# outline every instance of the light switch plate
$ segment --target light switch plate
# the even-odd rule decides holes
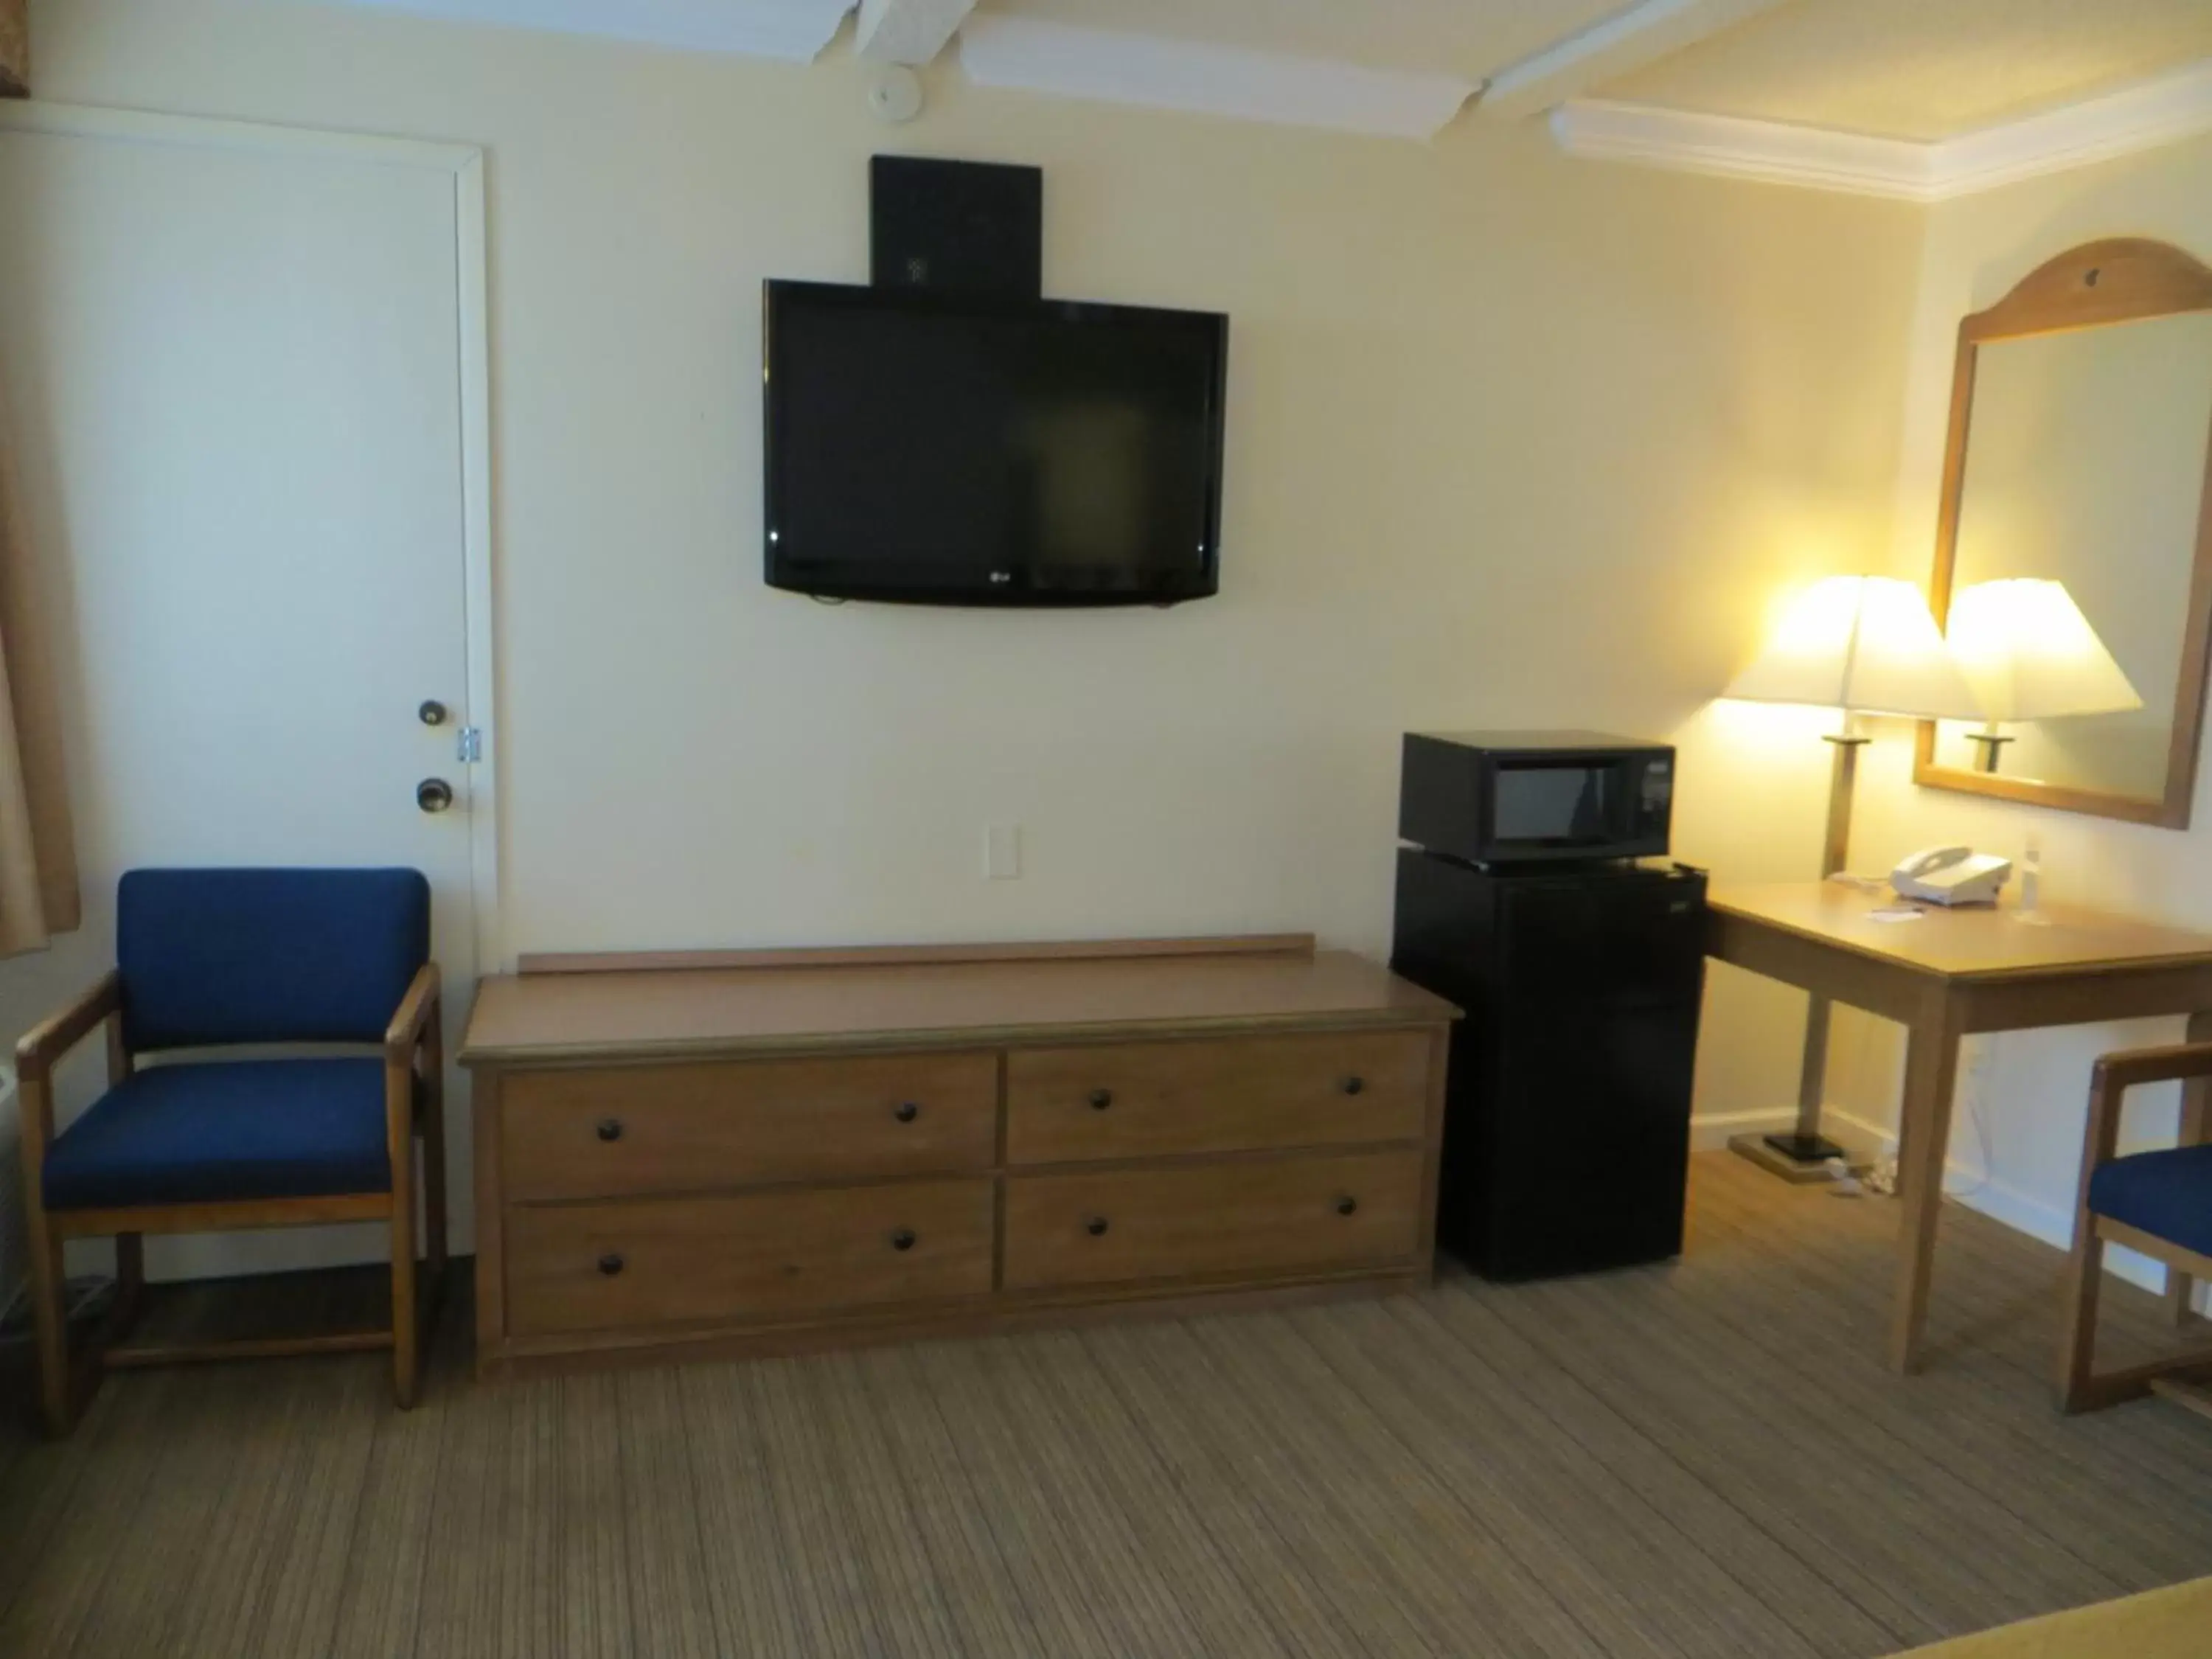
[[[987,879],[1005,880],[1018,878],[1020,875],[1020,827],[1014,824],[988,824],[986,829],[985,866],[984,873]]]

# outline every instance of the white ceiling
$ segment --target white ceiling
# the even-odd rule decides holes
[[[1471,93],[1491,82],[1477,108],[1490,119],[1519,119],[1571,100],[1595,99],[1668,118],[1725,117],[1927,144],[2049,108],[2075,105],[2190,64],[2212,64],[2212,0],[978,0],[962,27],[972,77],[1040,92],[1400,136],[1427,137],[1451,120]],[[684,49],[811,60],[836,39],[857,0],[353,0],[459,20],[605,35]],[[945,38],[967,0],[865,0],[884,38]]]
[[[1625,9],[1627,0],[979,0],[978,11],[1345,62],[1377,69],[1449,74],[1475,82]]]
[[[1701,112],[1734,115],[1900,138],[1936,140],[2113,89],[2177,65],[2212,57],[2212,0],[1793,0],[1595,90],[1603,98]]]

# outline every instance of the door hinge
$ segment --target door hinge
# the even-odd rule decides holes
[[[481,762],[483,756],[483,734],[480,727],[471,725],[461,726],[457,734],[457,759],[463,763],[477,763]]]

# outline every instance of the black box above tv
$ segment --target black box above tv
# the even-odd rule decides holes
[[[913,289],[1035,301],[1042,295],[1042,169],[1033,167],[879,155],[870,159],[871,281],[878,288]]]
[[[765,575],[769,586],[826,598],[990,606],[1168,605],[1217,592],[1228,319],[1218,313],[770,280],[763,285]]]

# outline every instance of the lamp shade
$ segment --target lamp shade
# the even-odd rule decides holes
[[[2142,700],[2061,582],[2047,579],[2014,578],[1984,582],[1962,590],[1952,601],[1948,633],[1955,653],[1990,720],[2011,721],[2128,711],[2142,708]]]
[[[1917,587],[1899,579],[1869,575],[1828,577],[1797,595],[1784,608],[1760,653],[1729,684],[1723,696],[1744,700],[1816,705],[1864,713],[1921,718],[1979,719],[1983,708]]]

